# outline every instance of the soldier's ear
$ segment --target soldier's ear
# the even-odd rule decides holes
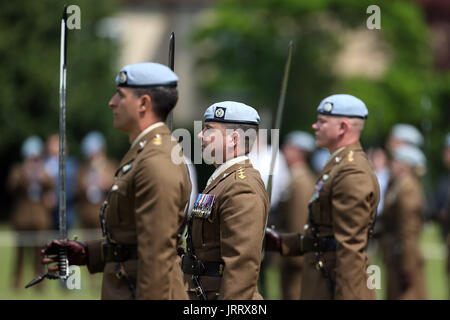
[[[140,97],[140,102],[139,111],[141,112],[148,111],[152,111],[152,101],[151,97],[147,94],[145,94]]]

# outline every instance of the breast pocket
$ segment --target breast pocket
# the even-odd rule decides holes
[[[202,219],[202,241],[204,245],[209,246],[214,246],[220,243],[220,226],[218,212],[217,204],[214,204],[214,206],[210,216],[206,219]]]
[[[133,223],[135,219],[134,216],[133,195],[130,189],[130,184],[127,180],[123,179],[119,179],[114,182],[112,193],[113,191],[111,202],[112,202],[111,207],[115,207],[115,214],[120,225]]]
[[[317,199],[318,205],[320,208],[319,212],[316,213],[318,221],[316,222],[323,224],[327,224],[331,223],[331,196],[332,198],[331,189],[331,183],[327,181],[323,184],[322,188],[319,193],[319,198]]]

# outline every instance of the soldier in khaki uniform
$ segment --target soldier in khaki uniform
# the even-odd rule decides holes
[[[257,286],[262,250],[262,242],[269,209],[269,203],[264,184],[258,171],[254,169],[247,155],[256,137],[260,115],[253,108],[241,103],[228,101],[214,104],[205,111],[205,128],[199,135],[202,141],[203,158],[207,163],[214,164],[216,168],[202,194],[198,195],[188,223],[187,252],[183,256],[182,267],[190,299],[261,299]],[[249,142],[245,141],[248,136]]]
[[[391,177],[385,196],[382,218],[384,229],[380,243],[383,248],[384,258],[387,270],[387,296],[388,300],[397,299],[426,299],[424,267],[424,260],[420,251],[419,241],[423,223],[423,215],[425,200],[419,179],[425,172],[425,157],[419,149],[413,146],[404,145],[399,147],[393,152],[390,171]]]
[[[281,149],[288,165],[291,176],[291,180],[286,197],[280,203],[277,216],[278,216],[280,230],[284,232],[295,232],[299,230],[303,230],[308,218],[308,203],[314,191],[315,176],[308,165],[308,161],[309,155],[315,150],[315,144],[314,137],[310,134],[299,130],[289,133]],[[287,257],[281,260],[281,275],[282,295],[284,300],[299,300],[301,291],[301,282],[303,262],[303,257]]]
[[[63,245],[68,248],[69,264],[86,265],[91,273],[103,272],[102,299],[187,299],[177,249],[180,241],[179,230],[183,220],[191,188],[187,168],[183,161],[181,149],[163,122],[178,100],[176,85],[179,79],[168,67],[155,63],[140,63],[123,67],[116,79],[117,91],[108,104],[113,110],[115,128],[125,132],[129,135],[131,147],[120,163],[115,175],[114,183],[102,207],[101,216],[104,239],[85,243],[73,241],[63,242],[54,240],[43,253],[47,255],[55,254],[55,249]],[[47,264],[57,261],[55,257],[43,258],[43,263]],[[56,271],[58,266],[49,267],[49,271]]]
[[[99,212],[108,192],[113,184],[114,180],[114,175],[118,164],[106,157],[105,148],[105,140],[101,133],[94,131],[86,135],[81,144],[83,153],[86,158],[86,163],[81,166],[78,176],[76,186],[76,191],[77,207],[82,228],[93,229],[100,229],[100,225]]]
[[[14,199],[14,205],[12,217],[13,230],[18,231],[18,240],[14,278],[14,287],[18,288],[22,286],[22,277],[25,254],[29,248],[33,251],[32,257],[33,257],[34,272],[38,275],[42,272],[42,265],[40,264],[39,247],[42,243],[38,231],[47,230],[51,228],[51,215],[50,210],[55,200],[53,196],[53,186],[51,178],[46,174],[42,157],[43,153],[43,143],[41,139],[36,136],[31,136],[23,143],[22,152],[24,159],[23,163],[17,164],[13,166],[8,178],[7,186]]]
[[[318,120],[314,125],[317,146],[327,148],[331,155],[315,185],[315,190],[309,204],[310,210],[307,229],[304,235],[298,233],[280,234],[268,228],[266,233],[268,250],[278,250],[284,255],[304,255],[304,262],[301,299],[376,299],[375,290],[369,288],[367,283],[368,277],[366,271],[369,264],[367,253],[368,239],[372,230],[379,198],[379,186],[375,175],[359,141],[360,136],[368,113],[365,104],[360,100],[350,95],[338,94],[325,98],[318,107]]]

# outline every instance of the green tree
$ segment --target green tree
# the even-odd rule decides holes
[[[413,1],[333,0],[308,1],[298,0],[263,0],[257,1],[235,0],[224,0],[219,2],[207,19],[197,28],[193,35],[198,64],[202,79],[201,87],[205,95],[215,99],[239,99],[259,108],[271,108],[274,115],[276,109],[289,40],[294,40],[295,46],[282,129],[282,136],[291,130],[300,129],[312,131],[311,126],[316,117],[316,108],[322,98],[334,93],[350,93],[362,99],[368,105],[369,117],[362,140],[365,146],[382,145],[393,124],[400,122],[410,123],[423,130],[433,124],[427,135],[433,157],[430,162],[435,163],[439,161],[438,148],[442,146],[442,132],[448,129],[448,122],[441,116],[446,113],[442,104],[446,91],[448,97],[448,74],[441,74],[433,68],[432,54],[430,46],[429,31],[419,4]],[[345,75],[336,71],[335,64],[345,44],[343,35],[362,30],[374,36],[386,57],[386,68],[379,76],[373,77],[355,74]],[[381,29],[368,30],[365,23],[370,16],[366,11],[370,5],[378,5],[381,12]]]
[[[59,85],[60,25],[64,2],[52,0],[28,1],[18,1],[1,1],[0,6],[0,56],[2,75],[0,82],[0,150],[2,156],[0,174],[0,181],[5,181],[8,169],[12,162],[20,160],[20,146],[26,137],[33,134],[39,135],[44,139],[50,134],[59,131]],[[112,39],[98,36],[98,30],[101,19],[112,15],[116,9],[116,3],[106,0],[89,1],[85,0],[76,0],[69,3],[80,6],[81,12],[81,29],[68,30],[67,72],[67,138],[70,154],[79,155],[79,144],[84,135],[90,130],[97,129],[106,134],[109,148],[112,154],[117,156],[121,154],[126,146],[126,138],[112,128],[112,114],[108,107],[108,101],[115,88],[114,78],[117,71],[114,67],[117,47]],[[0,189],[4,188],[3,182]]]

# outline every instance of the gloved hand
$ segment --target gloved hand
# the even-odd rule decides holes
[[[268,251],[274,251],[281,252],[281,238],[280,233],[271,228],[267,227],[265,233],[265,249]]]
[[[88,261],[88,253],[87,244],[80,242],[72,240],[65,241],[59,240],[54,240],[51,242],[47,243],[45,248],[41,251],[41,255],[43,255],[42,264],[47,265],[53,263],[58,262],[58,254],[60,248],[66,248],[68,257],[69,265],[86,265]],[[51,272],[58,272],[58,265],[53,266],[49,266],[48,269]]]

